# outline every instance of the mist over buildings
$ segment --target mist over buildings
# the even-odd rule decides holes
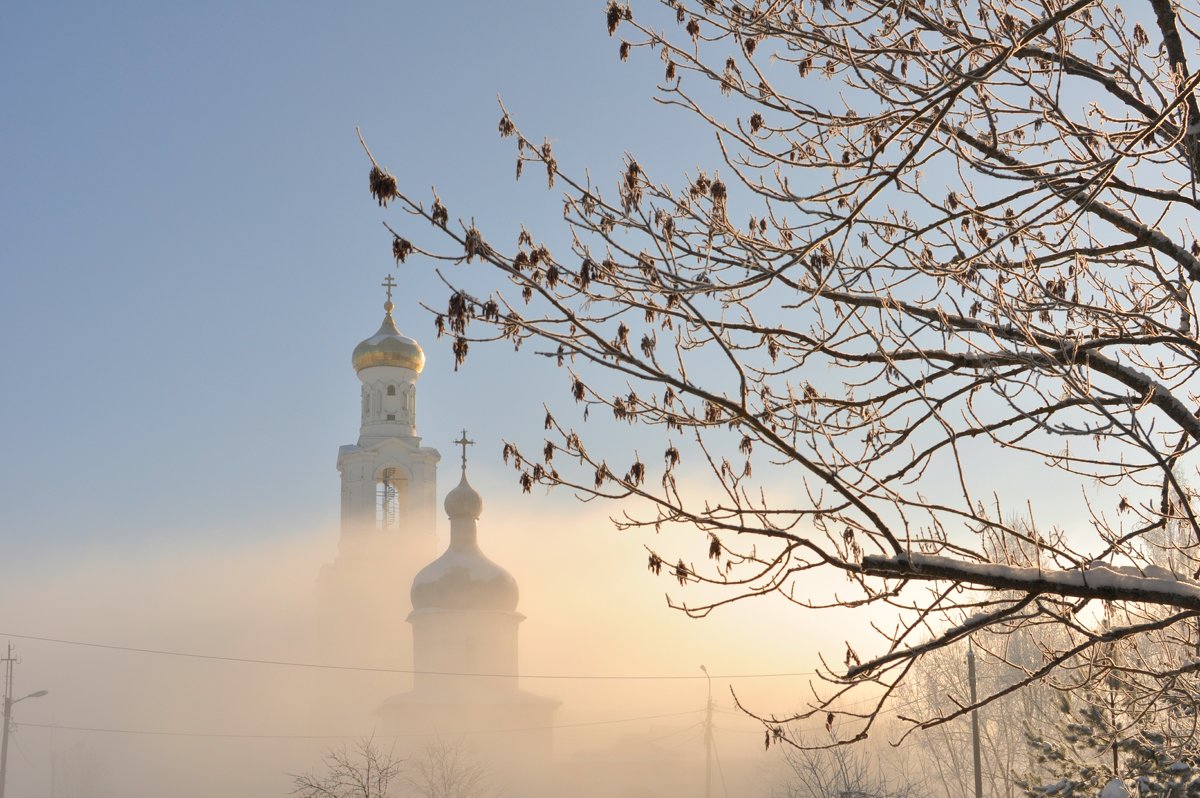
[[[616,756],[640,761],[665,781],[694,787],[703,776],[706,684],[698,665],[706,664],[712,674],[719,754],[746,791],[746,761],[762,776],[779,763],[761,751],[761,727],[734,713],[729,684],[747,701],[775,711],[803,701],[807,677],[722,680],[719,675],[811,671],[814,643],[806,633],[789,634],[789,614],[735,609],[698,622],[665,607],[661,581],[643,572],[641,542],[612,533],[600,508],[583,510],[558,502],[521,500],[489,503],[480,521],[480,546],[512,572],[520,585],[522,689],[561,701],[554,718],[554,759],[585,775]],[[380,743],[408,751],[415,740],[382,736],[378,704],[412,688],[412,675],[196,658],[9,637],[21,659],[15,674],[15,695],[47,688],[51,694],[16,706],[9,793],[20,796],[277,795],[289,793],[292,775],[318,766],[325,750],[374,733]],[[368,615],[346,620],[355,632],[337,655],[320,650],[318,601],[320,570],[333,559],[338,532],[323,530],[288,530],[264,541],[206,546],[201,540],[178,550],[84,551],[49,568],[7,579],[0,594],[8,621],[3,632],[138,649],[294,663],[381,667],[375,655],[391,641],[411,639],[406,608],[380,604]],[[460,736],[471,748],[485,751],[504,728]],[[689,676],[679,680],[533,678],[638,675]],[[392,662],[392,668],[411,670],[411,662]]]
[[[340,525],[283,523],[240,540],[236,529],[195,529],[143,543],[91,535],[75,548],[42,549],[40,559],[11,559],[0,587],[0,638],[15,646],[13,739],[8,777],[13,796],[288,795],[296,774],[319,771],[328,752],[366,740],[404,760],[405,773],[420,771],[428,744],[452,747],[480,766],[498,795],[692,796],[715,778],[738,795],[768,795],[784,763],[778,753],[762,750],[763,726],[735,708],[734,696],[760,713],[786,713],[806,703],[819,651],[864,633],[837,627],[838,613],[828,614],[828,630],[798,625],[795,609],[778,595],[759,597],[696,619],[667,606],[663,590],[695,606],[713,595],[647,569],[647,545],[699,560],[706,544],[685,528],[636,533],[613,531],[609,507],[560,493],[526,495],[483,453],[466,464],[474,439],[422,439],[415,402],[425,355],[393,324],[389,284],[384,325],[353,352],[361,393],[345,397],[361,414],[357,443],[342,445],[328,480],[329,506],[340,504]],[[426,416],[441,411],[436,390],[421,393]],[[182,512],[162,519],[164,531],[193,520]],[[288,503],[287,482],[263,503]],[[284,465],[264,455],[262,469],[275,473]],[[117,518],[77,518],[79,529]],[[220,504],[222,497],[197,495],[196,502]]]

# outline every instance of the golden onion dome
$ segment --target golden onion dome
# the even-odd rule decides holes
[[[353,352],[352,359],[353,366],[356,372],[370,367],[385,366],[407,368],[419,373],[424,367],[425,357],[422,349],[416,341],[401,334],[392,317],[393,303],[389,300],[385,305],[385,317],[379,329],[374,335],[358,344]]]

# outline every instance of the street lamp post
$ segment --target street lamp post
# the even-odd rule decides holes
[[[4,798],[7,768],[7,756],[13,705],[28,698],[39,698],[48,694],[48,690],[41,690],[13,700],[7,692],[4,698],[2,742],[0,740],[0,798]]]
[[[12,654],[12,647],[10,645],[5,663],[8,667],[5,676],[4,707],[4,733],[0,742],[0,798],[4,798],[5,782],[8,775],[8,733],[12,724],[12,704],[21,702],[28,698],[39,698],[48,694],[49,690],[40,690],[18,698],[12,698],[12,663],[17,660]]]

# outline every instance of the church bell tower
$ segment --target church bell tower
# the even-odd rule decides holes
[[[360,422],[358,442],[340,447],[336,463],[341,482],[341,525],[336,559],[322,569],[318,586],[318,644],[323,662],[350,663],[385,669],[411,668],[412,646],[400,629],[411,608],[408,588],[414,575],[436,556],[436,473],[440,455],[436,449],[422,445],[417,432],[417,385],[426,358],[418,343],[400,332],[393,317],[392,289],[397,285],[390,274],[383,284],[386,289],[385,315],[377,331],[356,346],[351,359],[360,384]],[[359,680],[362,695],[345,708],[352,713],[366,717],[381,692],[391,689],[366,678]]]
[[[341,555],[358,556],[360,548],[373,548],[372,538],[381,537],[392,543],[403,543],[409,554],[419,559],[418,568],[435,556],[436,469],[440,456],[435,449],[421,446],[416,427],[417,381],[425,363],[424,353],[416,341],[401,334],[392,316],[391,293],[395,283],[390,274],[383,284],[387,290],[384,318],[377,333],[358,344],[351,359],[361,385],[361,420],[358,442],[340,448],[337,465],[341,478]]]

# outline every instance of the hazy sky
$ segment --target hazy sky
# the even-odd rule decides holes
[[[603,2],[511,3],[225,3],[17,4],[0,28],[0,175],[0,252],[5,290],[0,293],[0,357],[4,443],[0,453],[0,523],[9,556],[35,557],[94,545],[154,545],[220,534],[233,540],[290,535],[292,528],[336,521],[335,447],[355,438],[358,385],[349,366],[350,349],[379,325],[382,278],[392,266],[383,219],[404,225],[398,210],[380,211],[366,192],[368,165],[353,132],[360,125],[377,156],[413,191],[436,185],[452,216],[474,217],[487,236],[510,244],[522,220],[562,251],[559,198],[533,170],[516,186],[513,142],[496,136],[498,93],[530,137],[550,136],[560,165],[612,186],[623,154],[631,149],[656,178],[676,183],[684,170],[717,165],[713,138],[684,113],[649,99],[662,68],[656,55],[640,52],[622,64],[604,28]],[[496,470],[501,432],[537,428],[543,396],[565,397],[564,382],[494,349],[457,375],[418,300],[442,304],[445,294],[429,268],[412,262],[398,271],[409,292],[398,298],[398,322],[428,350],[419,426],[428,443],[445,449],[464,425],[479,442],[477,481],[489,496],[512,490],[512,477]],[[516,370],[525,389],[518,403],[495,385],[511,385]]]
[[[710,140],[682,115],[649,100],[662,65],[650,54],[619,63],[599,2],[511,3],[24,3],[7,9],[0,31],[0,261],[4,268],[0,305],[0,441],[0,596],[4,631],[203,651],[224,645],[253,657],[267,641],[249,630],[257,619],[283,617],[316,575],[306,569],[333,555],[338,509],[337,447],[357,437],[359,387],[348,358],[354,345],[378,327],[383,298],[379,283],[393,265],[382,213],[367,193],[367,163],[354,134],[360,125],[376,154],[410,189],[435,185],[453,215],[474,216],[484,230],[513,240],[520,220],[540,220],[550,236],[560,202],[534,171],[514,186],[513,142],[496,137],[498,93],[529,135],[551,137],[560,163],[611,184],[626,149],[668,179],[716,157]],[[570,518],[569,498],[523,497],[499,460],[500,436],[540,423],[542,393],[564,390],[562,381],[503,355],[473,358],[459,374],[418,301],[445,301],[432,272],[412,263],[396,272],[408,290],[397,298],[399,326],[425,346],[428,364],[420,382],[419,432],[444,453],[440,492],[455,482],[451,441],[464,425],[478,442],[471,476],[489,506],[482,523],[485,547],[522,579],[529,668],[693,673],[705,661],[714,672],[811,669],[814,631],[786,615],[734,614],[701,627],[673,617],[661,604],[667,580],[650,580],[639,541],[607,531],[600,508]],[[269,719],[227,715],[168,717],[153,710],[182,687],[219,696],[234,677],[111,655],[101,664],[53,645],[21,641],[21,685],[52,688],[50,698],[21,706],[26,718],[70,724],[273,728]],[[700,705],[702,683],[687,683],[683,694],[642,687],[628,701],[648,714]],[[149,706],[81,684],[74,668],[136,675]],[[283,588],[249,613],[248,563],[265,563]],[[560,651],[556,643],[590,623],[599,650]],[[566,709],[583,721],[589,708],[582,699]],[[652,622],[630,632],[631,612]],[[549,557],[521,559],[535,546]]]
[[[10,551],[185,538],[217,525],[236,537],[286,534],[293,523],[336,518],[335,450],[357,433],[357,384],[349,364],[350,349],[379,325],[382,277],[392,266],[383,218],[366,191],[367,162],[354,137],[356,124],[406,186],[436,186],[453,212],[472,213],[495,229],[516,229],[518,198],[533,214],[556,203],[534,180],[514,188],[512,143],[495,136],[499,92],[525,125],[557,140],[563,162],[610,172],[626,146],[653,139],[669,116],[648,101],[649,79],[632,64],[619,64],[595,3],[454,4],[362,3],[345,6],[291,2],[254,4],[28,4],[8,10],[0,37],[3,90],[0,231],[6,275],[0,333],[5,443],[0,460],[0,521]],[[510,365],[473,363],[470,374],[456,378],[416,299],[443,301],[428,270],[414,265],[401,276],[415,290],[397,301],[401,327],[426,345],[430,359],[422,383],[422,435],[443,448],[465,424],[494,462],[506,410],[488,388]]]

